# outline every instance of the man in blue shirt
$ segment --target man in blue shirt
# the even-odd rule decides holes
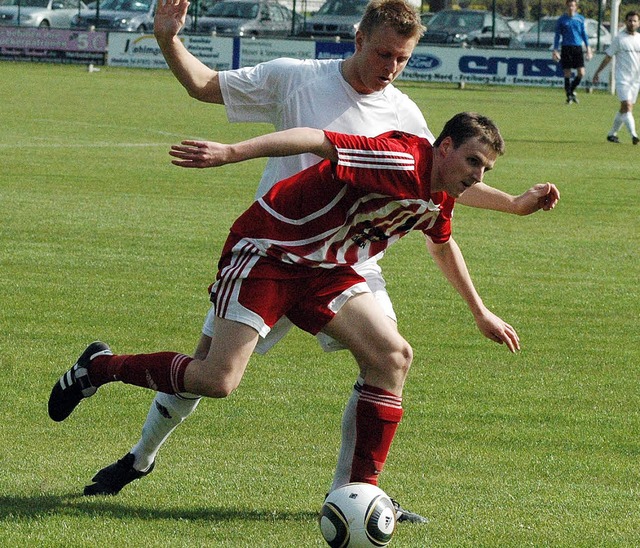
[[[585,20],[583,16],[577,13],[577,0],[566,0],[566,12],[558,20],[556,25],[553,50],[553,60],[560,61],[564,74],[564,86],[567,104],[578,103],[575,91],[585,74],[584,57],[582,44],[586,45],[586,59],[590,60],[592,56],[592,51],[589,45],[585,25]],[[573,68],[577,71],[575,78],[571,80]],[[559,51],[560,40],[563,43]]]

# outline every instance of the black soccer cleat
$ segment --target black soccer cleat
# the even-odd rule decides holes
[[[393,505],[396,512],[396,521],[399,523],[405,522],[414,523],[428,523],[428,519],[416,513],[407,510],[400,505],[395,499],[391,499]]]
[[[576,104],[579,104],[579,101],[577,95],[574,93],[572,93],[571,96],[571,101]]]
[[[48,404],[48,412],[51,419],[57,422],[65,420],[73,411],[82,399],[92,396],[98,389],[90,383],[88,370],[91,360],[98,356],[105,355],[113,355],[108,345],[99,341],[90,344],[80,356],[75,364],[56,383],[51,392]]]
[[[607,137],[606,139],[608,142],[620,144],[619,138],[615,135],[607,135]]]
[[[83,492],[85,496],[104,495],[116,495],[128,484],[151,473],[155,466],[155,460],[146,472],[137,471],[133,466],[136,457],[131,453],[129,453],[114,463],[102,469],[92,478],[93,484],[85,487]]]
[[[639,141],[640,143],[640,138],[637,136],[632,136],[632,144],[634,145],[638,145]]]

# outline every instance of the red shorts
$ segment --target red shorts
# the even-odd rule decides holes
[[[267,335],[273,325],[283,316],[287,316],[295,325],[308,332],[315,335],[329,322],[348,299],[357,294],[371,292],[364,278],[358,274],[349,266],[340,266],[332,268],[314,268],[290,264],[258,254],[251,244],[240,242],[224,253],[220,261],[217,279],[211,290],[211,300],[215,306],[217,316],[251,326],[263,337]]]

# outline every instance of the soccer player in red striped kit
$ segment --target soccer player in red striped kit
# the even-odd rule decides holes
[[[278,59],[239,69],[218,71],[208,68],[185,48],[179,33],[185,24],[189,4],[187,0],[159,0],[155,17],[154,32],[161,50],[174,75],[191,97],[203,102],[223,106],[230,123],[258,122],[269,123],[278,131],[294,127],[309,127],[372,137],[391,130],[400,130],[435,140],[418,106],[394,85],[408,62],[423,30],[419,14],[406,0],[371,0],[367,6],[354,41],[354,54],[347,59]],[[158,391],[154,397],[138,438],[123,457],[99,470],[84,489],[84,495],[115,495],[130,483],[147,476],[155,469],[157,454],[172,432],[196,410],[201,398],[191,393],[166,394]],[[552,210],[560,197],[554,185],[536,185],[516,197],[484,184],[476,184],[462,196],[458,203],[518,215],[528,215],[540,210]],[[355,440],[355,414],[367,364],[361,361],[343,410],[341,437],[330,491],[349,482]],[[256,198],[260,197],[278,182],[318,162],[314,154],[269,158],[258,186]],[[395,325],[396,317],[377,256],[362,262],[354,267],[366,280],[390,321]],[[202,360],[209,352],[216,312],[210,306],[192,356]],[[286,336],[293,324],[284,316],[256,346],[255,353],[264,354]],[[184,163],[176,164],[186,168],[210,168],[207,141],[196,142]],[[393,499],[399,522],[425,523],[426,519]],[[317,335],[318,342],[325,352],[345,350],[344,345],[322,332]]]
[[[449,120],[433,146],[424,138],[394,130],[373,139],[308,128],[296,128],[266,135],[233,145],[217,144],[217,166],[263,156],[280,156],[310,152],[326,159],[277,184],[235,221],[223,250],[211,296],[217,315],[210,352],[203,361],[175,352],[114,356],[106,343],[93,342],[52,388],[48,410],[52,420],[63,421],[83,398],[93,395],[99,386],[109,382],[120,381],[168,393],[185,391],[213,398],[227,397],[239,384],[255,345],[283,315],[312,335],[322,331],[342,342],[356,358],[370,362],[356,412],[356,441],[350,480],[376,484],[402,415],[402,389],[413,357],[411,347],[390,323],[362,277],[353,270],[353,265],[382,251],[412,230],[423,231],[430,252],[448,279],[468,305],[480,331],[490,339],[507,346],[512,353],[520,348],[516,330],[488,309],[476,291],[459,248],[451,236],[451,217],[456,198],[481,180],[505,149],[498,127],[486,117],[472,113],[460,113]],[[171,154],[184,161],[193,152],[189,146],[174,146]]]

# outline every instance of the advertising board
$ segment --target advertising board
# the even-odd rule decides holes
[[[109,66],[145,68],[168,68],[155,38],[152,34],[109,33],[108,62]],[[234,38],[187,35],[182,35],[180,38],[188,50],[206,65],[216,70],[226,70],[233,67],[234,51]]]
[[[239,66],[243,67],[248,66],[253,66],[262,62],[284,57],[299,59],[305,59],[314,58],[315,54],[315,41],[310,41],[275,39],[239,39],[240,49]]]
[[[535,86],[560,87],[564,86],[562,69],[559,64],[553,61],[549,51],[497,48],[434,47],[418,45],[401,76],[403,81]],[[355,51],[353,42],[298,40],[286,40],[226,38],[203,36],[184,36],[183,40],[187,49],[207,65],[218,70],[248,66],[280,57],[289,57],[301,59],[314,58],[320,59],[349,57]],[[108,61],[110,65],[155,68],[167,67],[153,35],[137,36],[125,33],[116,33],[109,36],[109,50]],[[596,89],[608,89],[608,78],[604,77],[597,85],[591,83],[591,76],[605,55],[600,53],[587,63],[585,84]]]
[[[564,86],[562,71],[559,64],[553,61],[549,51],[497,48],[438,47],[418,45],[400,78],[402,81],[557,87]],[[168,68],[154,35],[119,32],[113,33],[54,29],[49,30],[14,27],[0,27],[0,59],[25,60],[71,63],[104,64],[105,56],[109,66],[139,68]],[[236,38],[186,34],[179,36],[186,48],[206,65],[216,70],[225,70],[253,65],[281,57],[304,59],[348,58],[354,51],[354,42],[275,39]],[[608,89],[610,67],[606,69],[599,83],[594,85],[590,78],[605,55],[598,52],[586,65],[585,85],[594,89]]]
[[[402,80],[432,82],[458,82],[503,85],[517,85],[555,87],[560,87],[564,85],[562,69],[558,63],[552,60],[550,51],[515,49],[491,49],[451,47],[433,47],[417,46],[402,75]],[[599,65],[604,55],[600,53],[586,64],[587,81]],[[606,78],[604,82],[590,85],[594,88],[607,89]]]
[[[30,61],[44,61],[62,63],[86,63],[103,64],[107,48],[107,32],[72,31],[59,29],[49,29],[45,30],[34,28],[10,27],[0,27],[0,59]]]

